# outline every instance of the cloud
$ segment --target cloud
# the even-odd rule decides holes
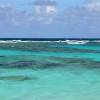
[[[100,11],[100,0],[88,0],[88,1],[84,3],[84,7],[89,10],[92,11]]]

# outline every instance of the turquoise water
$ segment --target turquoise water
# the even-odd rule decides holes
[[[71,45],[60,43],[43,43],[39,42],[41,43],[25,43],[9,44],[4,44],[0,45],[0,100],[99,100],[100,98],[100,48],[100,44],[95,44],[75,45]],[[58,47],[59,48],[54,48],[50,45],[57,45]],[[61,45],[66,45],[66,48],[60,48]],[[13,48],[10,46],[13,45]]]

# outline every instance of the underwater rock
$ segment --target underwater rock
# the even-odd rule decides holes
[[[7,66],[9,69],[9,67],[18,68],[29,68],[33,66],[31,65],[33,65],[37,62],[33,61],[16,61],[18,62],[14,62],[6,64],[4,65]]]
[[[0,66],[4,66],[6,64],[0,64]]]
[[[41,63],[41,66],[40,64],[38,68],[40,69],[44,69],[53,68],[62,67],[63,65],[64,64],[53,62],[44,62],[46,63]]]
[[[75,59],[77,60],[73,60],[68,63],[71,63],[76,64],[74,63],[81,64],[79,65],[85,68],[100,68],[100,61],[95,61],[91,59]]]
[[[99,62],[95,61],[91,61],[93,62],[90,62],[84,65],[87,67],[90,68],[100,68],[100,62],[98,61]]]
[[[87,68],[100,68],[100,61],[94,61],[93,59],[87,58],[70,58],[58,57],[50,57],[50,60],[52,58],[52,60],[58,61],[60,63],[66,64],[65,65],[67,68],[69,64],[70,65],[77,67],[78,66],[79,66]]]
[[[38,78],[37,77],[33,77],[23,76],[0,76],[0,80],[6,80],[15,81],[19,81],[32,80],[37,80]]]
[[[2,58],[3,57],[7,57],[5,56],[0,56]]]
[[[93,59],[87,58],[78,58],[78,56],[76,56],[72,58],[61,57],[49,56],[51,57],[47,57],[42,60],[42,59],[24,60],[26,59],[22,58],[20,59],[25,59],[21,61],[9,62],[7,64],[6,60],[7,61],[5,57],[5,61],[2,63],[0,63],[0,68],[14,68],[23,69],[27,68],[25,69],[29,68],[34,70],[39,69],[45,69],[64,67],[68,67],[72,66],[76,67],[78,66],[86,68],[100,68],[100,61],[94,61]],[[17,57],[15,56],[13,59],[14,59]],[[20,57],[18,56],[19,58],[17,59],[18,61]]]
[[[84,63],[90,61],[92,59],[79,58],[70,58],[58,57],[52,57],[49,59],[53,58],[52,59],[60,62],[69,63]]]
[[[45,66],[49,67],[53,66],[58,67],[56,66],[61,66],[61,64],[57,63],[48,63],[43,66]]]

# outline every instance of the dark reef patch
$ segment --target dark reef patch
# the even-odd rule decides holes
[[[33,68],[33,67],[36,63],[37,62],[33,60],[31,61],[22,61],[10,62],[0,63],[0,68],[17,68],[22,69],[29,68]]]
[[[11,68],[26,69],[30,69],[28,68],[33,69],[49,69],[53,68],[66,67],[66,68],[70,66],[77,67],[92,68],[100,68],[100,61],[96,61],[92,59],[86,58],[70,58],[58,57],[50,56],[52,57],[48,57],[41,59],[37,59],[33,58],[35,59],[28,61],[30,60],[26,61],[28,60],[22,61],[18,61],[10,62],[0,63],[0,68]]]
[[[0,80],[4,80],[15,81],[21,81],[34,80],[38,80],[38,78],[37,77],[33,77],[23,76],[0,76]]]
[[[5,56],[0,56],[0,58],[3,58],[7,56]]]
[[[100,68],[100,61],[96,61],[92,59],[86,58],[71,58],[57,57],[51,57],[53,61],[54,60],[60,62],[58,63],[63,63],[64,65],[64,66],[68,67],[66,66],[71,65],[77,67],[78,66],[86,68]]]
[[[5,64],[5,66],[7,66],[9,68],[13,67],[14,68],[32,68],[32,64],[33,65],[37,62],[33,61],[16,61],[18,62],[13,62]]]
[[[44,62],[46,63],[42,63],[39,68],[38,66],[38,68],[43,69],[47,69],[50,68],[48,69],[53,68],[63,67],[63,64],[62,63],[50,62]]]

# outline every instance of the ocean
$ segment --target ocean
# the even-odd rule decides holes
[[[0,100],[99,100],[100,98],[100,40],[90,39],[83,40],[83,39],[76,40],[56,39],[35,39],[37,40],[31,39],[4,39],[0,40]]]

